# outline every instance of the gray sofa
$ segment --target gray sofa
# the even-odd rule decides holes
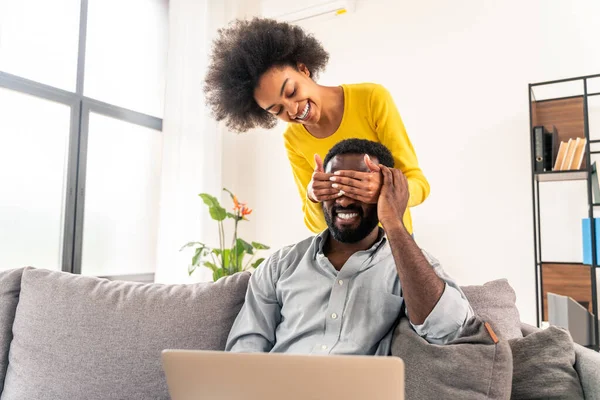
[[[249,274],[243,273],[211,283],[180,285],[147,284],[112,281],[38,269],[28,268],[0,272],[0,400],[141,399],[169,399],[160,361],[160,353],[165,348],[223,350],[229,329],[243,303]],[[494,320],[499,331],[509,332],[508,326],[517,314],[514,305],[508,310],[488,304],[488,300],[506,295],[494,292],[494,285],[464,287],[474,308]],[[577,358],[575,366],[582,383],[586,399],[600,399],[600,354],[575,345]],[[237,374],[246,373],[260,374],[260,371],[223,371],[223,376],[234,381]],[[536,328],[522,325],[523,335],[533,333]]]

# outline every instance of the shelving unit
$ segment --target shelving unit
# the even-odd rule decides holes
[[[590,311],[594,316],[594,342],[590,347],[597,351],[600,349],[598,313],[598,291],[596,277],[599,262],[597,258],[596,237],[600,232],[596,232],[594,223],[590,223],[590,232],[592,252],[592,265],[586,265],[579,262],[550,262],[542,257],[542,239],[540,207],[540,184],[551,185],[560,185],[567,181],[586,181],[588,218],[594,222],[596,207],[600,207],[599,199],[593,199],[591,166],[593,161],[592,155],[599,154],[600,142],[590,137],[590,126],[588,101],[593,96],[599,96],[600,92],[587,93],[590,84],[600,86],[600,74],[529,84],[531,164],[531,171],[534,238],[536,293],[536,313],[538,326],[547,319],[547,293],[550,292],[571,297]],[[580,170],[535,172],[535,146],[533,128],[541,125],[552,133],[553,126],[557,128],[559,142],[578,137],[587,139],[583,164]],[[536,100],[535,92],[538,90],[552,93],[556,86],[572,87],[567,95],[548,96]],[[592,133],[600,139],[600,126]],[[580,86],[581,90],[573,89]]]

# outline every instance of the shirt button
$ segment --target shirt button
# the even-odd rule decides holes
[[[321,348],[323,350],[327,350],[328,346],[327,348],[327,345],[322,345]]]
[[[343,285],[343,280],[338,280],[338,283],[340,286]]]
[[[338,317],[336,313],[332,313],[331,316],[332,319],[336,319]]]

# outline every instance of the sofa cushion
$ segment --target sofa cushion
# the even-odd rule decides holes
[[[230,329],[244,301],[249,274],[243,273],[221,279],[217,282],[186,285],[145,284],[115,281],[36,269],[26,269],[23,274],[20,299],[14,323],[14,337],[10,347],[9,364],[2,399],[72,400],[145,399],[169,399],[161,363],[161,351],[168,348],[177,349],[223,350]]]
[[[399,357],[405,362],[405,388],[406,398],[411,400],[440,399],[438,398],[467,400],[474,399],[508,399],[510,395],[512,372],[512,361],[510,348],[507,341],[498,341],[478,317],[473,317],[467,324],[458,338],[445,345],[430,344],[415,332],[406,318],[402,318],[394,333],[391,354]]]
[[[600,353],[584,347],[576,343],[574,347],[576,355],[576,359],[575,368],[579,376],[583,391],[585,400],[600,400]]]
[[[506,279],[500,279],[483,284],[485,285],[463,286],[462,288],[470,303],[475,313],[480,316],[483,320],[490,323],[499,338],[504,339],[522,338],[520,316],[516,304],[516,294]]]
[[[19,297],[23,268],[19,269],[13,269],[0,272],[0,395],[3,389],[4,380],[8,364],[8,359],[9,347],[12,340],[12,328]]]
[[[574,367],[576,358],[573,341],[569,333],[561,328],[552,326],[548,328],[532,333],[523,338],[509,340],[513,356],[513,374],[512,399],[567,399],[571,400],[584,399],[579,377]]]

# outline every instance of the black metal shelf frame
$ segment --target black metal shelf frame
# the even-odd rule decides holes
[[[594,208],[600,206],[600,203],[594,203],[591,176],[591,154],[600,154],[600,151],[592,151],[590,147],[594,144],[600,143],[600,139],[590,139],[588,111],[588,97],[600,95],[600,93],[588,93],[588,80],[595,78],[600,78],[600,74],[529,84],[528,91],[529,101],[531,164],[533,221],[536,293],[536,316],[538,328],[541,324],[543,304],[542,299],[543,291],[542,264],[547,262],[542,262],[540,199],[540,183],[544,183],[571,180],[586,180],[587,190],[588,216],[591,222],[590,229],[592,260],[590,271],[592,306],[594,317],[594,343],[591,347],[596,351],[600,351],[600,340],[596,270],[599,260],[597,258],[596,237],[600,232],[596,232],[594,220]],[[583,95],[569,97],[583,97],[583,103],[584,135],[587,140],[585,151],[586,169],[577,171],[556,171],[540,173],[535,173],[535,152],[533,132],[533,114],[532,105],[534,100],[532,93],[534,87],[574,81],[583,81]],[[546,101],[558,100],[563,98],[541,100]]]

